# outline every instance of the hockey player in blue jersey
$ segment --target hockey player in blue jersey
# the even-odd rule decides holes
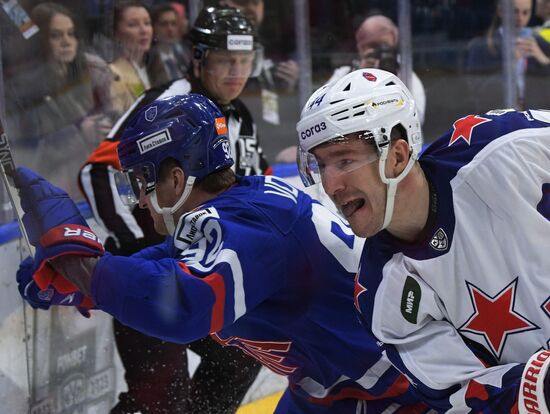
[[[363,243],[341,219],[303,193],[275,177],[242,177],[234,175],[225,119],[219,110],[205,97],[191,94],[154,101],[138,112],[125,130],[118,148],[119,159],[125,172],[117,182],[125,201],[148,208],[158,232],[169,235],[165,243],[144,250],[130,257],[115,256],[105,252],[68,196],[28,169],[20,169],[17,180],[25,213],[24,221],[32,242],[37,248],[35,259],[24,263],[17,274],[22,294],[34,306],[48,308],[52,299],[57,304],[78,306],[85,313],[91,302],[123,323],[147,334],[171,341],[186,343],[210,334],[223,345],[238,347],[275,372],[288,377],[289,385],[278,406],[276,413],[426,413],[425,404],[418,402],[407,379],[390,364],[373,338],[360,325],[353,301],[354,280]]]
[[[429,146],[417,160],[421,132],[416,107],[409,91],[398,78],[384,71],[366,69],[357,71],[316,91],[306,104],[297,128],[300,136],[302,175],[306,182],[321,181],[326,191],[349,222],[355,234],[367,237],[355,286],[355,300],[366,328],[377,336],[391,362],[410,379],[423,399],[435,410],[457,413],[548,413],[550,390],[550,357],[550,161],[550,111],[493,110],[481,115],[468,115],[456,121],[448,132]]]

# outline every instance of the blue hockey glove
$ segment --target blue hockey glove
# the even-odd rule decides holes
[[[51,305],[71,306],[75,306],[83,316],[89,318],[90,314],[89,310],[95,306],[92,300],[77,290],[69,293],[61,293],[51,285],[43,289],[39,287],[33,278],[36,268],[35,262],[31,257],[27,257],[20,265],[16,277],[19,291],[22,297],[34,308],[48,310]]]
[[[47,289],[51,284],[60,294],[70,293],[78,290],[74,285],[47,265],[47,261],[63,255],[100,256],[104,254],[104,248],[98,238],[88,226],[75,204],[65,191],[53,185],[30,169],[22,167],[17,169],[15,180],[21,200],[21,205],[25,213],[23,217],[23,223],[28,234],[29,240],[36,248],[35,262],[37,267],[33,277],[40,289]]]

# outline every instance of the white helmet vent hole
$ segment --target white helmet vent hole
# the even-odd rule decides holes
[[[350,91],[351,89],[351,83],[346,84],[348,85],[342,90],[345,91]]]
[[[332,116],[334,116],[334,117],[339,115],[341,114],[349,111],[349,109],[345,108],[347,109],[344,109],[340,111],[333,113]]]

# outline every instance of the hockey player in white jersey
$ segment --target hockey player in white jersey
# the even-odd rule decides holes
[[[548,370],[550,363],[550,161],[550,112],[535,110],[495,110],[479,115],[467,115],[454,122],[451,129],[418,156],[421,133],[416,107],[409,91],[397,77],[385,71],[366,69],[351,73],[340,80],[317,90],[307,102],[297,127],[301,150],[300,169],[306,183],[320,181],[358,236],[367,237],[355,286],[355,302],[365,327],[378,337],[392,363],[409,378],[428,405],[436,410],[457,413],[548,413],[550,390]]]

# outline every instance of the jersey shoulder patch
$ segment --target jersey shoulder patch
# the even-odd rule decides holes
[[[202,229],[205,222],[212,218],[219,219],[220,217],[215,207],[209,206],[210,207],[203,208],[186,213],[181,217],[175,232],[174,233],[174,246],[180,250],[184,250],[196,241],[203,237]]]

